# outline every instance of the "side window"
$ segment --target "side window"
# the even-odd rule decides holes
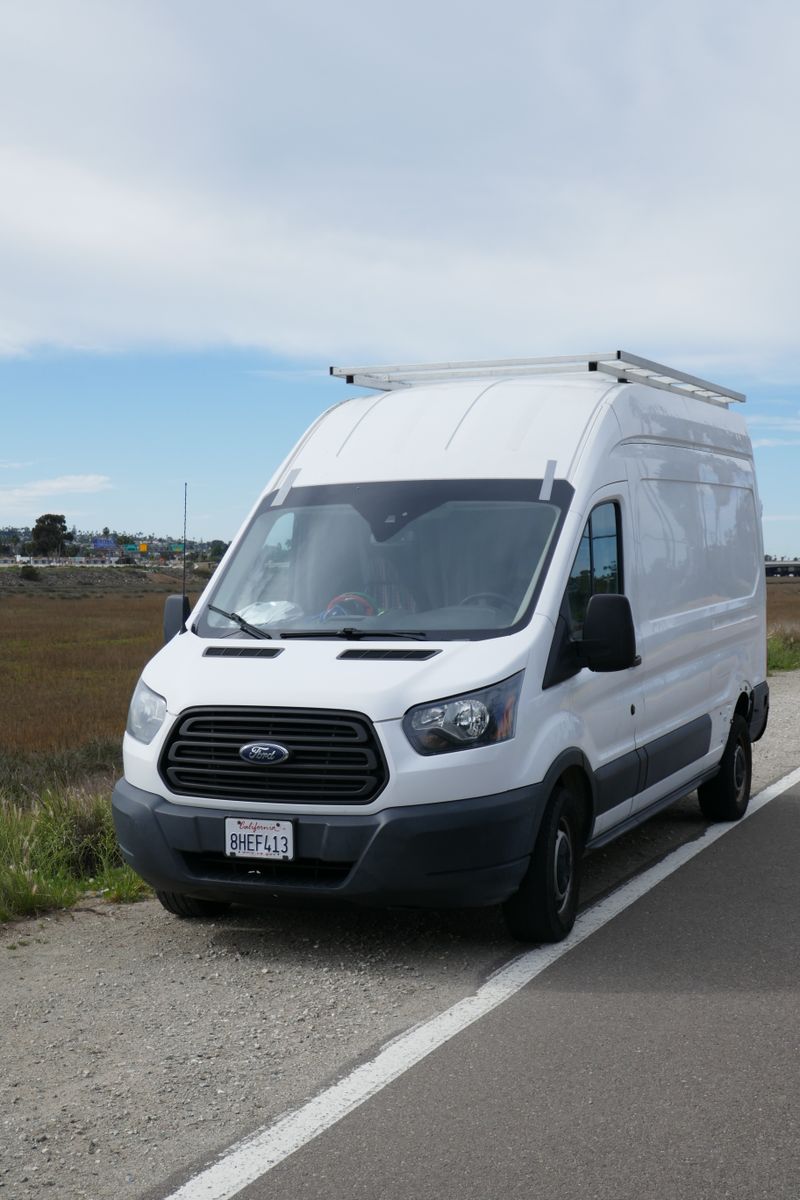
[[[566,589],[566,597],[570,620],[570,631],[574,639],[581,636],[586,609],[590,597],[597,593],[621,593],[622,587],[620,550],[619,513],[618,507],[613,501],[598,505],[592,512],[585,527]]]

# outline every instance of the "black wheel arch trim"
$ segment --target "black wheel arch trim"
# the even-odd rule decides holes
[[[752,691],[750,709],[747,715],[750,737],[751,742],[757,742],[763,735],[768,724],[770,702],[769,693],[769,686],[766,680],[755,685]]]
[[[704,714],[653,740],[643,747],[634,748],[594,771],[583,752],[576,747],[566,748],[552,763],[541,784],[546,794],[550,794],[561,777],[571,769],[578,768],[587,781],[591,828],[595,819],[702,758],[710,751],[712,720],[710,714]]]
[[[587,781],[587,788],[584,798],[588,803],[587,822],[587,836],[593,825],[597,813],[598,793],[597,778],[585,754],[575,746],[561,752],[551,765],[539,786],[546,796],[551,796],[559,782],[568,771],[578,769]]]

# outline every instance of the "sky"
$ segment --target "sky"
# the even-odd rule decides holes
[[[533,356],[622,348],[744,391],[764,509],[765,551],[800,556],[800,288],[800,71],[800,7],[788,0],[679,0],[648,5],[622,0],[403,1],[234,0],[0,0],[0,526],[30,524],[43,512],[63,512],[70,527],[180,536],[184,482],[188,484],[188,537],[230,539],[271,473],[314,417],[348,392],[326,373],[330,364]]]

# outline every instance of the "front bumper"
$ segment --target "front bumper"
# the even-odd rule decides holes
[[[243,810],[197,808],[171,804],[161,796],[136,788],[123,779],[115,786],[112,804],[116,831],[125,860],[155,889],[255,906],[276,897],[341,899],[360,903],[422,907],[479,907],[501,902],[516,890],[528,865],[547,796],[542,788],[534,785],[494,795],[450,802],[389,809],[375,814],[294,816],[296,861],[288,863],[226,858],[223,852],[225,817],[265,816]]]

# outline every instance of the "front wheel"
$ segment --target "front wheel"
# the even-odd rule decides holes
[[[556,789],[546,809],[528,869],[517,892],[506,901],[503,907],[505,921],[510,933],[519,940],[529,942],[556,942],[564,939],[572,929],[576,916],[584,841],[583,830],[583,809],[580,800],[566,787],[562,785]]]
[[[748,723],[741,714],[734,714],[729,736],[720,764],[718,774],[697,789],[702,814],[710,821],[735,821],[744,816],[749,803],[752,767],[752,753]]]
[[[185,919],[200,918],[211,918],[221,915],[227,911],[230,906],[226,902],[194,898],[185,894],[162,891],[156,891],[156,897],[164,908],[172,914]]]

